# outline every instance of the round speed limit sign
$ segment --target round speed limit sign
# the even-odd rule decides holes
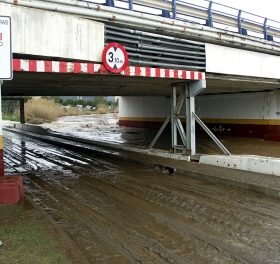
[[[128,57],[127,53],[125,49],[121,44],[114,42],[107,44],[103,51],[102,58],[103,63],[107,70],[114,73],[119,73],[123,71],[128,64]]]

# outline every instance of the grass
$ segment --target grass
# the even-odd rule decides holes
[[[35,209],[27,210],[22,205],[14,206],[0,206],[0,240],[3,244],[0,248],[0,263],[11,264],[57,264],[72,263],[66,257],[59,244],[58,239],[54,235],[50,229],[49,224],[45,222],[41,215],[37,214]]]
[[[3,113],[3,118],[2,116],[3,120],[17,121],[20,121],[20,119],[18,115],[6,114]]]

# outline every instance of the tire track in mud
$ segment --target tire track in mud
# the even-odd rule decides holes
[[[170,177],[169,182],[161,179],[160,185],[150,181],[148,185],[144,183],[144,180],[140,181],[136,178],[131,177],[127,184],[131,185],[131,189],[139,190],[140,192],[144,192],[148,191],[150,195],[154,196],[154,199],[157,199],[157,202],[160,202],[160,196],[168,200],[163,194],[166,193],[171,196],[169,200],[179,207],[182,207],[182,205],[188,205],[188,207],[183,206],[185,210],[194,210],[199,209],[203,206],[209,207],[209,209],[216,211],[217,214],[221,214],[225,212],[230,215],[232,215],[236,218],[243,222],[249,222],[253,225],[272,225],[280,229],[280,224],[278,216],[277,218],[278,211],[275,216],[271,213],[267,214],[245,207],[241,204],[237,203],[233,200],[219,199],[219,197],[214,197],[205,193],[191,190],[191,188],[187,188],[182,186],[178,186]],[[186,198],[188,202],[184,201]],[[218,217],[221,219],[224,217]],[[246,214],[243,212],[246,211]]]
[[[192,194],[186,196],[185,193],[182,197],[178,191],[175,192],[169,187],[162,189],[161,183],[159,187],[155,188],[150,184],[146,188],[133,184],[134,185],[124,187],[127,189],[143,192],[139,196],[147,197],[148,200],[156,203],[185,217],[196,221],[196,223],[202,224],[201,228],[208,226],[209,229],[215,230],[216,235],[219,235],[226,239],[228,233],[228,238],[230,241],[240,245],[241,247],[248,246],[248,251],[253,245],[257,253],[252,254],[258,254],[258,250],[262,251],[265,246],[269,252],[267,245],[271,247],[271,255],[267,252],[262,257],[263,259],[267,259],[275,257],[273,253],[275,249],[280,247],[279,238],[279,221],[273,219],[272,224],[269,219],[247,211],[244,215],[244,208],[236,208],[236,205],[224,204],[220,204],[216,202],[205,200],[204,197],[197,197]]]
[[[51,192],[53,196],[69,208],[79,214],[83,215],[83,222],[85,223],[98,234],[99,238],[103,238],[108,244],[124,255],[129,257],[130,261],[142,263],[162,263],[163,257],[166,261],[166,263],[187,263],[184,261],[180,261],[178,257],[174,255],[175,260],[168,261],[169,258],[165,256],[168,249],[163,248],[156,254],[151,250],[145,250],[150,246],[148,241],[141,242],[141,236],[135,236],[135,230],[128,228],[128,226],[118,223],[116,218],[110,219],[106,218],[102,213],[91,205],[87,204],[82,201],[77,202],[77,195],[73,196],[66,191],[64,191],[53,185],[45,182],[39,182],[42,180],[33,178],[32,181],[34,181],[38,184],[46,190]],[[112,213],[108,216],[112,217]],[[161,259],[157,259],[159,255]],[[119,263],[115,261],[112,263]]]
[[[160,207],[164,214],[171,214],[171,218],[175,218],[179,216],[187,223],[186,230],[188,229],[188,226],[193,226],[193,228],[201,230],[197,233],[204,233],[204,240],[202,235],[200,239],[205,241],[207,244],[207,241],[216,241],[217,245],[223,245],[219,242],[223,240],[223,244],[229,244],[223,247],[224,252],[233,253],[229,255],[239,260],[246,261],[250,263],[262,263],[265,259],[275,257],[268,254],[266,254],[263,256],[255,249],[251,247],[247,249],[254,252],[248,253],[243,249],[246,244],[239,241],[235,241],[232,239],[225,241],[225,237],[217,232],[217,225],[215,226],[212,219],[213,217],[208,218],[208,221],[212,221],[206,229],[203,225],[197,226],[197,220],[190,217],[185,217],[183,213],[179,214],[179,209],[178,204],[168,204],[164,198],[164,202],[160,203],[156,201],[146,193],[136,194],[135,190],[138,188],[135,186],[128,186],[124,187],[119,184],[116,186],[113,184],[107,182],[103,182],[104,186],[103,189],[110,190],[111,194],[115,192],[114,188],[121,192],[128,194],[128,199],[132,200],[132,196],[139,200],[138,203],[142,202],[141,207],[143,207],[143,201],[151,204],[155,203],[156,206],[152,207],[152,209],[155,213]],[[247,235],[247,237],[254,238],[255,233]],[[233,226],[238,228],[243,224],[238,223]],[[223,229],[223,231],[226,231],[227,227],[226,225]],[[234,254],[239,251],[239,256]],[[232,230],[231,235],[236,234]],[[223,225],[219,222],[221,229]],[[210,236],[216,238],[214,239],[210,239]],[[145,207],[147,211],[150,207]],[[204,224],[207,222],[207,218],[204,222]],[[213,218],[216,219],[220,219],[217,217]],[[174,198],[171,197],[169,200]],[[249,224],[247,221],[247,225]],[[214,232],[211,230],[215,230]],[[97,180],[100,181],[100,179]],[[117,200],[117,194],[116,197]]]
[[[125,243],[129,243],[129,247],[132,247],[132,243],[136,245],[132,251],[135,252],[141,250],[141,257],[138,255],[138,259],[144,258],[141,263],[190,263],[188,256],[180,257],[174,254],[169,248],[175,242],[166,236],[164,239],[170,241],[166,248],[163,245],[163,238],[160,238],[161,243],[157,243],[157,239],[151,239],[153,233],[159,223],[155,223],[154,219],[151,218],[150,223],[150,227],[147,231],[147,216],[145,219],[145,225],[143,226],[139,220],[131,217],[126,214],[129,212],[129,207],[132,208],[133,204],[128,207],[122,208],[125,213],[120,216],[121,211],[117,210],[113,215],[113,209],[111,206],[108,211],[104,206],[101,211],[100,208],[101,219],[105,219],[108,221],[107,226],[100,219],[99,225],[106,229],[109,228],[111,233],[117,232],[117,238],[123,237],[122,233],[133,234],[130,239],[127,236],[123,241],[128,241]],[[217,255],[213,253],[213,249],[209,249],[210,253],[206,251],[197,252],[193,258],[191,263],[204,263],[208,263],[209,258],[205,258],[205,255]],[[193,246],[184,252],[185,254],[191,250],[198,249],[206,246],[200,241],[196,241],[200,243],[195,247]],[[80,199],[79,210],[81,206],[86,206],[88,211],[92,206],[92,204],[88,204]],[[114,198],[110,202],[117,204],[118,207],[122,207],[122,201]],[[148,253],[154,255],[152,259],[146,259],[143,257]],[[229,259],[222,257],[222,261],[216,263],[229,263]],[[110,194],[106,193],[106,200],[108,204]],[[75,201],[80,198],[74,192],[74,197]],[[188,239],[194,244],[195,239],[192,237]],[[169,226],[164,226],[161,231],[166,230]],[[138,213],[140,219],[143,219],[143,215]],[[154,256],[160,256],[159,262]],[[62,185],[59,189],[57,186],[53,188],[57,188],[61,192]],[[183,238],[180,243],[186,243]],[[133,215],[137,214],[135,210],[132,214]],[[181,246],[179,243],[175,248]],[[89,221],[93,221],[93,219],[88,219]],[[103,214],[107,212],[107,216]],[[174,234],[170,237],[174,238]],[[177,237],[175,241],[178,240],[178,234]],[[95,214],[95,221],[97,217]],[[73,197],[73,194],[69,195]]]
[[[54,191],[52,187],[47,187],[47,183],[43,182],[39,183],[40,179],[34,180],[34,176],[29,177],[29,186],[33,189],[41,190],[40,193],[32,194],[31,199],[39,205],[42,204],[44,205],[43,209],[48,212],[58,225],[60,225],[63,229],[89,261],[91,263],[132,263],[124,255],[119,252],[113,250],[111,246],[103,241],[102,237],[105,233],[100,233],[100,226],[96,226],[95,222],[87,223],[84,218],[84,213],[81,213],[81,210],[73,210],[73,204],[65,199],[64,193],[59,194],[54,194]]]
[[[185,175],[182,177],[174,175],[168,176],[164,175],[161,178],[160,183],[164,183],[182,190],[190,191],[195,193],[199,193],[210,198],[218,199],[223,202],[236,203],[238,207],[244,207],[244,209],[256,211],[256,213],[262,214],[271,217],[276,218],[280,218],[280,205],[279,200],[259,193],[250,191],[236,187],[219,183],[212,183],[199,179],[196,174],[190,173],[189,175]],[[153,174],[147,174],[149,175],[142,174],[141,177],[156,184],[158,180],[158,176],[154,176]],[[125,175],[129,175],[129,170],[133,170],[128,168],[128,173]]]
[[[280,263],[280,225],[279,200],[221,184],[213,184],[193,178],[181,176],[169,176],[141,165],[108,159],[104,160],[96,156],[84,155],[42,143],[38,144],[36,150],[34,141],[24,137],[17,136],[5,142],[9,147],[5,149],[6,160],[10,170],[30,171],[25,176],[26,190],[33,202],[46,211],[71,239],[85,256],[90,263],[274,263]],[[22,145],[23,140],[31,143]],[[51,164],[50,169],[45,164]]]

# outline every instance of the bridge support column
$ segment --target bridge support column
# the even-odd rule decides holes
[[[201,92],[202,90],[206,88],[206,81],[195,81],[197,82],[186,83],[182,85],[181,84],[177,85],[173,84],[171,90],[171,105],[170,116],[168,116],[164,123],[151,143],[149,148],[153,148],[153,147],[169,122],[170,120],[171,126],[171,140],[172,152],[175,153],[178,151],[181,151],[191,156],[196,154],[195,127],[195,118],[193,114],[195,111],[195,96]],[[177,93],[178,85],[180,90],[181,88],[180,95],[177,101]],[[186,129],[184,129],[182,124],[181,119],[184,119],[186,124]],[[178,145],[178,133],[182,142],[182,145]],[[185,100],[185,109],[182,114],[182,107]]]
[[[21,124],[25,124],[25,117],[24,102],[24,98],[20,98],[19,100],[20,116],[20,122]]]
[[[0,81],[0,204],[10,204],[8,205],[16,204],[23,199],[24,192],[23,189],[23,181],[22,176],[18,175],[14,175],[6,177],[4,174],[4,155],[3,138],[2,127],[3,129],[2,110],[2,96],[1,98],[2,87],[3,81]]]
[[[195,121],[192,115],[193,112],[195,112],[195,98],[196,97],[192,96],[191,89],[191,84],[186,84],[186,131],[188,136],[187,139],[187,154],[191,156],[191,155],[195,155],[196,151],[196,140],[195,135],[196,137],[195,126]]]
[[[187,151],[190,156],[192,156],[196,154],[196,136],[195,123],[196,121],[194,116],[193,113],[195,113],[195,96],[202,92],[206,87],[206,82],[204,81],[197,81],[195,82],[187,83],[186,86],[186,131],[188,136],[187,137]]]
[[[156,135],[149,147],[151,150],[170,121],[171,125],[171,140],[172,152],[175,153],[178,151],[185,153],[189,156],[193,156],[197,154],[196,151],[196,130],[195,126],[197,122],[201,127],[209,136],[222,151],[226,155],[230,155],[230,153],[195,113],[195,96],[202,92],[206,87],[206,80],[198,81],[185,83],[182,88],[182,85],[177,85],[173,84],[171,90],[171,108],[170,115],[166,119],[162,126]],[[184,129],[182,124],[181,119],[184,119],[186,123],[186,128]],[[178,91],[176,86],[180,86],[180,95],[177,100]],[[178,145],[178,135],[179,133],[182,145]],[[182,108],[184,101],[185,103],[185,108],[183,111]]]

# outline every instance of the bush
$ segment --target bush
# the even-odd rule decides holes
[[[76,101],[75,103],[74,100],[70,99],[66,99],[68,100],[63,101],[63,105],[65,106],[69,105],[73,106],[76,105]]]
[[[105,114],[109,112],[110,112],[108,106],[109,105],[103,104],[99,104],[97,107],[96,111],[94,112],[97,114]]]
[[[25,104],[25,113],[26,121],[30,123],[37,124],[54,121],[55,120],[59,117],[64,116],[65,114],[60,104],[56,103],[55,101],[42,98],[33,98],[26,103]]]
[[[97,107],[97,109],[99,105],[105,105],[107,104],[107,100],[102,96],[96,96],[93,101],[93,105]]]

